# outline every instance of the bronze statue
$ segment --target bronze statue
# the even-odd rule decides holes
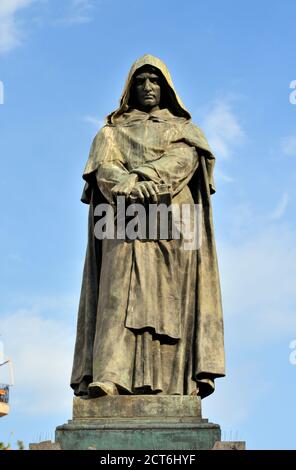
[[[219,278],[212,220],[210,195],[215,192],[213,178],[214,157],[201,130],[192,123],[191,117],[176,92],[165,64],[155,56],[145,55],[134,63],[128,76],[118,109],[107,117],[106,123],[94,139],[83,177],[86,181],[82,201],[90,205],[89,214],[88,242],[78,316],[77,334],[71,384],[76,396],[87,395],[92,398],[102,395],[132,394],[198,395],[205,397],[214,391],[214,379],[224,376],[223,324]],[[193,208],[198,204],[201,209],[200,226],[202,242],[198,249],[184,250],[183,234],[179,239],[99,239],[93,234],[96,221],[95,209],[101,202],[113,204],[117,195],[155,204],[161,184],[169,188],[173,204],[180,206],[186,204]]]

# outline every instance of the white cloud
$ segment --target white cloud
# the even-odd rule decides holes
[[[93,18],[92,16],[92,12],[94,8],[94,0],[71,0],[68,11],[65,17],[59,19],[55,21],[55,24],[59,24],[67,26],[78,24],[82,24],[90,22]]]
[[[71,26],[72,25],[83,24],[88,23],[91,21],[91,17],[87,15],[77,14],[71,14],[63,18],[59,19],[54,22],[54,24],[59,25]]]
[[[289,336],[291,332],[296,331],[296,317],[295,313],[296,299],[295,287],[296,283],[296,231],[288,226],[268,223],[266,217],[262,222],[261,229],[254,227],[252,232],[252,224],[247,240],[237,244],[219,243],[219,256],[224,310],[226,321],[229,325],[228,333],[232,341],[239,341],[238,332],[243,331],[243,338],[248,338],[247,345],[242,342],[241,349],[248,348],[252,345],[259,347],[279,341]]]
[[[92,7],[93,1],[94,0],[73,0],[73,7],[79,8],[83,8],[88,9]]]
[[[282,151],[285,155],[292,156],[296,156],[296,136],[289,136],[282,139]]]
[[[70,409],[72,395],[69,385],[74,345],[74,324],[69,324],[60,319],[45,318],[40,314],[27,310],[20,310],[14,313],[1,317],[1,327],[2,339],[5,344],[5,354],[12,359],[14,368],[15,384],[12,390],[12,406],[16,412],[18,410],[29,415],[46,415]]]
[[[235,242],[231,241],[232,227],[227,225],[227,241],[218,240],[218,253],[222,290],[225,330],[226,362],[226,378],[216,381],[217,389],[214,395],[203,402],[203,416],[220,424],[224,432],[223,439],[234,437],[238,431],[238,440],[245,440],[245,431],[256,417],[257,410],[266,409],[266,397],[277,393],[278,385],[276,377],[281,373],[279,369],[288,365],[291,339],[295,338],[296,324],[296,290],[296,230],[290,226],[278,222],[275,224],[269,217],[257,215],[255,210],[248,204],[245,208],[241,206],[230,217],[239,219],[233,225],[248,226],[248,232],[242,228]],[[292,385],[294,372],[291,367],[291,375],[285,377],[287,384]],[[256,433],[265,432],[264,423],[259,424]]]
[[[86,115],[82,117],[83,121],[84,121],[91,124],[97,128],[98,129],[104,126],[105,125],[105,121],[102,119],[100,119],[95,116],[90,115]]]
[[[202,127],[213,151],[215,155],[226,160],[231,157],[237,145],[241,144],[245,137],[244,131],[242,129],[238,119],[234,113],[229,103],[225,101],[221,100],[213,103],[207,111],[205,117],[202,122]]]
[[[276,220],[280,219],[284,214],[288,205],[289,197],[287,192],[285,192],[282,196],[275,209],[271,216],[271,219]]]
[[[233,440],[244,440],[245,436],[241,434],[242,423],[246,421],[252,413],[254,408],[259,401],[263,399],[265,394],[270,392],[273,387],[272,380],[269,381],[264,378],[264,366],[259,361],[245,360],[240,359],[235,366],[227,367],[227,375],[225,378],[216,380],[216,392],[211,396],[203,401],[203,416],[220,424],[224,433],[223,440],[229,440],[231,431]],[[256,382],[256,387],[252,386]]]
[[[22,43],[22,33],[18,23],[16,17],[19,11],[30,6],[35,0],[1,0],[0,5],[0,54],[6,53],[18,46]]]
[[[17,253],[9,253],[7,256],[10,261],[18,263],[22,263],[23,262],[23,258]]]
[[[215,174],[216,178],[226,183],[232,183],[234,181],[233,177],[230,176],[223,171],[218,167],[215,170]]]

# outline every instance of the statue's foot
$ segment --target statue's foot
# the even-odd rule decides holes
[[[94,398],[106,395],[117,395],[119,394],[116,386],[113,382],[109,381],[105,381],[103,382],[93,382],[89,384],[88,389],[88,393],[91,398]]]

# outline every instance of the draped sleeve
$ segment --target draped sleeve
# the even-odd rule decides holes
[[[174,144],[157,160],[142,165],[131,171],[139,175],[140,179],[145,180],[151,180],[157,183],[163,183],[170,187],[173,196],[180,192],[190,179],[198,167],[198,156],[195,147],[191,147],[184,143],[177,144]]]

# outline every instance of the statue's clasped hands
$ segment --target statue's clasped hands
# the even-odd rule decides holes
[[[114,197],[121,195],[122,196],[129,197],[134,200],[137,199],[144,201],[145,198],[151,200],[156,203],[158,190],[157,185],[152,181],[138,181],[138,175],[134,174],[130,174],[125,177],[118,183],[112,188],[112,193]]]
[[[139,199],[143,202],[146,197],[146,199],[150,199],[154,202],[156,203],[157,201],[157,197],[158,189],[156,184],[152,181],[141,181],[136,184],[132,190],[130,194],[130,197],[134,199]]]

